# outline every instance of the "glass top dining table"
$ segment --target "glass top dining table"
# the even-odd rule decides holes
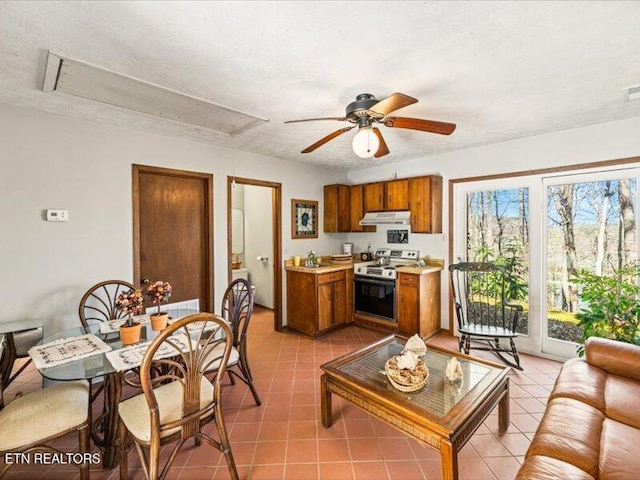
[[[40,373],[46,378],[57,381],[68,381],[85,379],[89,380],[117,372],[107,358],[106,353],[97,353],[92,356],[69,362],[56,366],[38,369]],[[58,340],[71,338],[90,333],[95,335],[110,346],[112,350],[118,350],[124,346],[117,332],[102,334],[97,322],[86,327],[80,326],[62,331],[44,338],[37,345],[43,345]],[[174,321],[189,315],[200,313],[196,309],[175,309],[169,310],[170,320]],[[152,330],[151,324],[142,325],[141,334],[141,341],[153,340],[160,332]]]
[[[117,467],[118,451],[117,433],[118,417],[117,408],[122,396],[122,380],[121,375],[125,372],[118,372],[112,365],[107,357],[106,353],[96,353],[95,355],[75,360],[56,366],[38,369],[42,376],[48,379],[58,381],[87,380],[103,379],[104,404],[103,413],[96,418],[91,428],[91,436],[94,442],[102,450],[102,462],[104,468],[111,469]],[[58,340],[76,337],[90,333],[95,335],[111,347],[111,351],[124,348],[118,332],[108,333],[101,333],[99,324],[95,323],[86,327],[80,326],[62,331],[44,338],[38,345],[42,345]],[[189,309],[172,309],[168,310],[170,321],[174,321],[189,315],[201,313],[197,310]],[[141,332],[141,342],[152,340],[161,332],[152,330],[151,324],[143,324]]]

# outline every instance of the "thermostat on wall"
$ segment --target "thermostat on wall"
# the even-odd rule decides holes
[[[58,222],[64,222],[68,221],[68,210],[47,209],[46,213],[46,217],[47,221]]]

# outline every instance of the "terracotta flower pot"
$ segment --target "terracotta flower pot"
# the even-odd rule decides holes
[[[155,313],[150,315],[152,330],[156,331],[160,331],[166,328],[168,319],[168,312],[162,312],[160,313]]]
[[[142,324],[138,323],[132,326],[128,326],[124,325],[120,326],[120,335],[123,345],[129,345],[134,344],[140,341],[141,331]]]

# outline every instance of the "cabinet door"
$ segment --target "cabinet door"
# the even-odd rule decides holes
[[[376,231],[376,226],[363,226],[359,225],[359,222],[362,218],[364,214],[364,185],[352,185],[350,188],[350,232],[367,232]]]
[[[334,232],[348,232],[350,227],[350,187],[346,185],[326,185],[324,188],[324,219],[323,228],[325,232],[333,233]]]
[[[333,287],[334,283],[324,283],[326,284],[319,285],[317,289],[318,303],[317,316],[318,314],[317,322],[318,320],[317,331],[322,331],[332,326],[333,320]]]
[[[442,233],[442,177],[436,176],[427,176],[423,177],[409,178],[409,208],[411,212],[411,228],[413,233]]]
[[[399,210],[409,210],[409,203],[408,188],[409,182],[407,178],[402,180],[398,180],[390,181],[385,183],[385,192],[386,200],[385,209],[390,211]]]
[[[400,274],[398,281],[398,328],[400,332],[408,335],[412,335],[419,332],[419,320],[420,305],[419,284],[417,275],[404,274]]]
[[[377,182],[377,183],[364,184],[364,209],[365,213],[372,211],[384,211],[384,182]]]
[[[350,187],[346,185],[339,185],[338,188],[338,232],[350,232]]]
[[[347,320],[347,313],[346,290],[346,285],[345,281],[333,282],[333,325],[337,325],[345,323]]]

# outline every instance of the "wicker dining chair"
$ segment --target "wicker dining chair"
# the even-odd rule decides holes
[[[82,380],[62,383],[32,392],[16,398],[5,406],[3,399],[3,389],[0,381],[0,455],[5,459],[4,466],[0,467],[0,479],[4,477],[14,463],[6,461],[6,454],[38,452],[36,451],[65,454],[47,444],[52,440],[61,437],[71,432],[79,432],[79,446],[78,453],[82,454],[82,461],[79,465],[81,480],[89,480],[90,474],[89,462],[90,448],[90,439],[89,428],[91,419],[89,403],[90,387],[88,381]],[[0,338],[0,355],[5,345],[5,337],[3,334]]]
[[[128,456],[130,439],[135,445],[147,480],[165,479],[179,450],[189,438],[194,438],[198,446],[202,440],[224,453],[231,478],[237,480],[238,476],[222,412],[220,378],[225,372],[232,347],[233,335],[229,324],[220,317],[208,312],[185,317],[170,325],[155,338],[144,355],[140,369],[140,380],[143,393],[119,403],[120,480],[128,479]],[[210,382],[204,375],[211,362],[218,362],[221,375]],[[160,468],[160,446],[177,441],[164,465]],[[220,440],[218,441],[203,433],[203,427],[214,419]],[[159,350],[165,353],[165,358],[153,358]]]
[[[116,307],[115,303],[116,299],[119,294],[135,288],[134,284],[121,280],[108,280],[99,283],[91,287],[80,300],[78,312],[81,323],[86,329],[90,323],[103,322],[126,317],[126,314]]]
[[[492,351],[505,363],[522,371],[518,353],[515,345],[516,331],[523,309],[521,305],[509,303],[505,296],[505,267],[496,264],[479,262],[463,262],[449,266],[454,305],[458,323],[459,341],[459,350],[468,355],[471,348]],[[471,344],[471,340],[480,342],[480,346]],[[509,355],[513,361],[506,358],[503,354]],[[509,346],[500,343],[504,340]]]
[[[223,297],[221,310],[222,316],[231,326],[233,333],[233,346],[227,368],[227,373],[231,383],[235,384],[234,377],[238,378],[248,386],[254,398],[256,405],[261,406],[261,401],[253,382],[253,377],[248,363],[247,346],[247,332],[254,307],[254,300],[253,289],[246,279],[235,279],[227,288]],[[207,373],[219,374],[217,363],[213,362],[210,369]]]
[[[0,356],[0,382],[5,390],[32,362],[27,351],[43,339],[43,328],[41,319],[30,319],[30,320],[11,322],[14,329],[11,331],[5,331],[6,335],[5,340],[5,347],[3,352]],[[12,374],[15,363],[19,359],[25,359],[21,366]]]

